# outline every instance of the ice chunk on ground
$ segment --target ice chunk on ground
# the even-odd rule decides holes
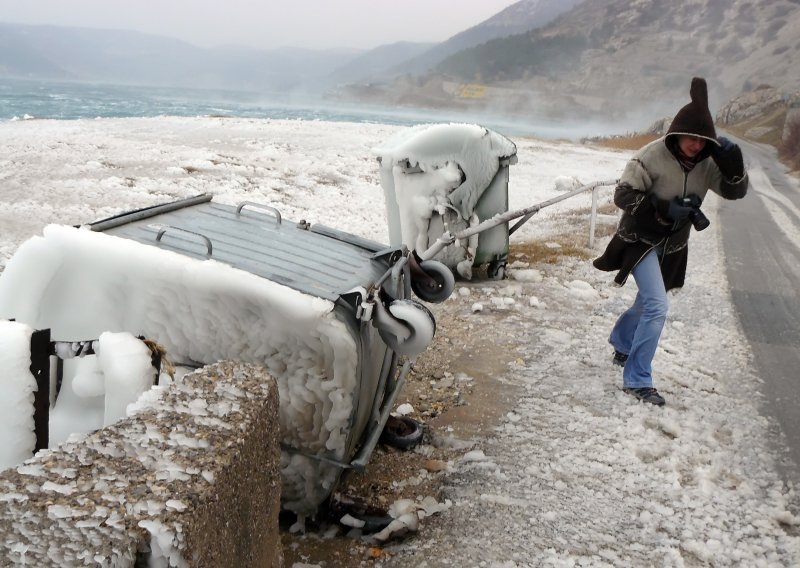
[[[535,269],[515,269],[510,271],[509,270],[509,275],[512,279],[525,282],[529,282],[538,283],[543,281],[543,277],[540,271]]]

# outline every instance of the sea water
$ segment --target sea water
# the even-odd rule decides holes
[[[540,121],[532,125],[518,119],[444,110],[345,103],[307,96],[290,96],[284,93],[264,93],[160,87],[63,82],[0,78],[0,120],[49,119],[71,120],[103,117],[204,116],[219,116],[374,123],[406,126],[444,122],[477,123],[507,135],[527,135],[547,138],[558,137],[571,137],[563,124],[549,124]]]
[[[0,79],[0,119],[48,118],[53,119],[69,119],[109,117],[196,116],[221,116],[359,122],[408,125],[458,117],[455,113],[418,109],[395,109],[373,105],[348,105],[307,97],[291,97],[282,93],[263,93],[160,87],[128,86],[104,84],[49,82],[14,79]]]

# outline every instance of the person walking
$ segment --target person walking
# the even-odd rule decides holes
[[[614,202],[623,212],[615,234],[602,255],[592,262],[596,269],[617,272],[614,282],[621,287],[632,273],[638,289],[634,303],[617,319],[608,340],[614,350],[612,362],[623,367],[623,390],[643,402],[660,406],[666,403],[653,384],[652,362],[668,313],[667,291],[683,287],[687,266],[690,229],[703,230],[710,224],[700,208],[709,190],[726,199],[740,199],[746,195],[749,184],[741,149],[726,137],[717,137],[713,119],[708,106],[707,84],[703,78],[696,77],[691,80],[690,101],[677,112],[665,136],[641,148],[626,165],[615,191]]]

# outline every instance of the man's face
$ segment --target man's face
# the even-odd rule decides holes
[[[706,139],[696,136],[682,135],[679,139],[679,146],[682,153],[688,157],[693,158],[701,151],[702,151],[706,144]]]

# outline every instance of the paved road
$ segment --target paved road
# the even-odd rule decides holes
[[[785,168],[778,163],[772,149],[739,141],[745,154],[752,185],[748,195],[743,201],[725,202],[720,206],[720,219],[723,224],[723,245],[728,262],[727,267],[734,303],[744,330],[753,350],[757,369],[764,380],[763,391],[766,399],[764,413],[774,418],[785,434],[787,463],[783,464],[783,474],[800,488],[800,189],[797,180],[786,174]]]

